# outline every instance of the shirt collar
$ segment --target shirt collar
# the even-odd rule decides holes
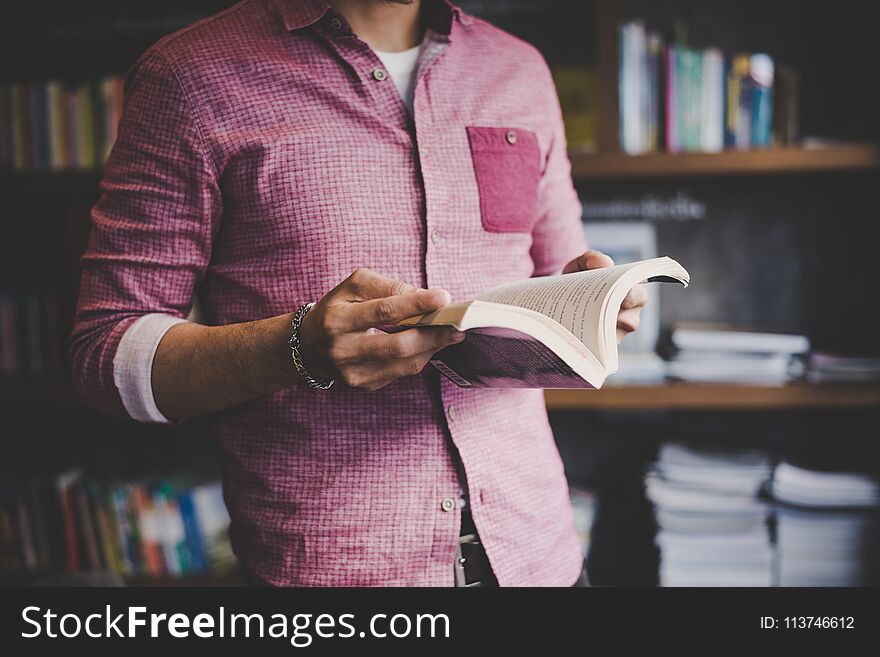
[[[295,30],[307,27],[319,21],[327,12],[331,10],[331,6],[325,0],[274,0],[283,20],[285,27],[288,31]],[[474,19],[448,0],[422,0],[422,5],[428,27],[438,34],[447,35],[451,32],[453,19],[457,19],[462,25],[470,25]]]

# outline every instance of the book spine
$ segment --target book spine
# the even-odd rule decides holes
[[[76,168],[80,167],[79,117],[80,111],[79,100],[75,89],[66,89],[64,94],[66,111],[65,110],[66,159],[70,167]]]
[[[141,573],[141,563],[138,540],[131,510],[129,488],[124,485],[118,485],[111,493],[116,522],[119,528],[119,532],[123,547],[125,558],[126,574],[132,574]]]
[[[25,170],[30,167],[29,136],[30,129],[29,125],[28,106],[25,98],[27,94],[25,83],[17,82],[11,85],[10,93],[11,97],[12,142],[13,168],[17,170]]]
[[[750,60],[750,74],[749,78],[752,91],[750,119],[751,129],[750,140],[753,147],[766,147],[770,145],[772,140],[772,113],[774,70],[774,64],[772,58],[765,54],[754,54]]]
[[[102,567],[113,572],[121,572],[115,558],[114,537],[111,530],[107,510],[104,503],[101,488],[97,483],[91,481],[86,490],[90,511],[94,522],[99,556]]]
[[[85,169],[93,169],[96,165],[95,136],[94,111],[92,100],[91,84],[87,82],[80,85],[76,90],[77,106],[77,141],[78,167]]]
[[[23,561],[25,569],[30,572],[38,570],[39,564],[34,537],[32,516],[25,500],[20,494],[17,499],[18,524],[20,529],[20,535],[22,546]]]
[[[724,93],[723,89],[724,61],[722,53],[716,49],[710,49],[703,52],[702,67],[702,82],[700,144],[700,150],[704,152],[717,152],[723,149],[724,143],[724,114],[723,107]]]
[[[104,100],[100,81],[91,81],[89,85],[93,139],[94,159],[93,167],[101,166],[104,162],[104,154],[106,146],[106,104]]]
[[[70,484],[63,481],[59,481],[59,498],[64,524],[65,554],[66,554],[65,565],[68,572],[75,572],[79,570],[79,558],[75,516],[73,509],[73,504],[70,494]]]
[[[16,343],[16,319],[15,304],[11,292],[2,292],[0,296],[0,373],[6,376],[13,376],[18,373],[18,367],[15,341]]]
[[[46,86],[41,83],[33,83],[29,85],[31,112],[31,126],[33,149],[33,168],[39,171],[46,171],[50,165],[50,160],[48,134],[48,116]]]
[[[630,93],[628,55],[628,36],[629,28],[628,24],[624,24],[619,27],[618,44],[618,87],[619,109],[619,137],[620,147],[623,152],[628,152],[629,144],[629,129]]]
[[[701,111],[702,89],[702,56],[700,52],[688,49],[682,49],[680,61],[681,63],[680,74],[682,78],[682,83],[681,87],[683,94],[681,101],[682,107],[682,125],[681,130],[683,146],[683,150],[690,152],[700,151],[701,139]]]
[[[4,83],[0,82],[0,169],[11,169],[13,165],[13,157],[12,152],[13,148],[12,129],[12,104],[9,85]]]
[[[192,490],[188,490],[178,494],[177,499],[184,528],[188,547],[194,571],[200,572],[207,570],[207,562],[203,539],[196,514],[195,503]]]
[[[35,547],[37,555],[38,569],[47,570],[53,567],[50,540],[50,515],[45,501],[43,488],[38,481],[31,481],[28,490],[29,505],[33,513],[33,531]]]
[[[35,376],[43,375],[45,371],[44,348],[42,341],[42,323],[41,302],[40,298],[34,291],[24,296],[25,322],[26,329],[25,336],[27,353],[28,373]]]
[[[159,539],[159,533],[151,498],[143,484],[135,484],[133,491],[133,499],[139,533],[141,549],[143,556],[145,569],[148,574],[157,575],[163,574],[164,568]]]
[[[61,84],[56,80],[50,80],[46,87],[48,124],[49,160],[50,168],[54,170],[60,170],[66,167],[65,155],[64,118],[64,104]]]

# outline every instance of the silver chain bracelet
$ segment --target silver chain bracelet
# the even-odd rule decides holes
[[[301,323],[308,312],[316,304],[312,303],[307,303],[298,308],[294,314],[292,320],[292,333],[288,343],[291,350],[291,355],[293,363],[297,373],[309,388],[323,390],[329,389],[334,383],[333,379],[318,380],[309,373],[303,362],[300,350],[301,345],[300,334]]]

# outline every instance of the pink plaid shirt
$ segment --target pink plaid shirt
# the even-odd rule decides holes
[[[429,31],[417,69],[413,119],[376,56],[325,3],[312,0],[248,0],[162,40],[144,54],[129,74],[123,118],[94,214],[71,350],[77,384],[94,407],[125,414],[113,376],[113,358],[123,332],[139,317],[152,312],[186,317],[197,287],[208,324],[228,324],[282,314],[325,294],[359,266],[421,286],[443,287],[460,301],[498,284],[556,271],[584,249],[578,200],[571,182],[560,112],[548,67],[534,48],[440,0],[422,0]],[[234,548],[245,566],[258,577],[279,585],[452,585],[454,552],[460,524],[458,457],[466,477],[472,514],[500,585],[571,585],[579,575],[582,557],[574,528],[562,464],[553,440],[540,390],[460,390],[429,367],[420,375],[398,381],[372,394],[336,387],[324,392],[292,387],[216,415],[212,424],[224,454],[224,482]]]

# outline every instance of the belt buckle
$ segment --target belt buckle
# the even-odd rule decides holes
[[[476,534],[468,534],[459,536],[457,544],[454,565],[455,587],[479,587],[483,585],[481,580],[468,583],[466,570],[467,562],[462,551],[462,545],[480,545],[480,542]]]

